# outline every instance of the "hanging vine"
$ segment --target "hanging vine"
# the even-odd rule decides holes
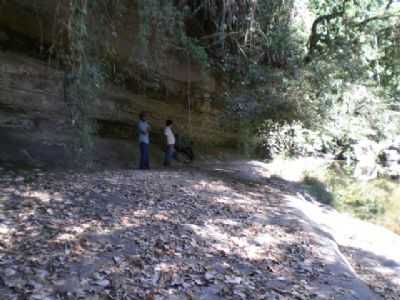
[[[56,21],[53,31],[53,43],[49,51],[52,58],[56,58],[58,63],[65,69],[64,94],[69,114],[69,119],[72,130],[71,135],[71,142],[68,146],[68,151],[79,165],[83,164],[90,166],[94,159],[96,124],[96,102],[103,89],[106,72],[106,66],[104,62],[104,56],[107,51],[107,45],[101,43],[101,36],[107,31],[106,26],[113,28],[112,17],[114,10],[120,6],[119,0],[110,1],[100,0],[69,0],[67,4],[60,2],[57,6],[55,16]]]
[[[172,51],[178,54],[182,54],[182,59],[189,55],[194,60],[204,65],[208,64],[208,56],[204,45],[201,45],[198,39],[189,36],[185,26],[185,20],[190,16],[191,12],[188,6],[174,4],[174,1],[148,0],[138,0],[139,14],[141,22],[140,38],[141,48],[151,57],[146,57],[160,66],[166,61],[166,54]]]

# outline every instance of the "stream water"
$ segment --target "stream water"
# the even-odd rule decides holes
[[[341,162],[333,162],[328,164],[323,168],[306,173],[304,182],[309,192],[321,201],[331,205],[343,212],[350,213],[358,218],[382,225],[400,235],[400,181],[391,179],[387,177],[378,177],[374,176],[375,171],[371,170],[365,173],[367,176],[360,176],[360,166],[354,165],[347,165]]]

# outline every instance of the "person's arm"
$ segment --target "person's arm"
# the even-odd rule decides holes
[[[139,126],[139,132],[142,134],[147,134],[149,131],[149,126],[144,123],[140,122],[138,128]]]

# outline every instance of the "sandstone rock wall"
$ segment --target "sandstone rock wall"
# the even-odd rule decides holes
[[[63,73],[48,69],[45,65],[23,57],[8,54],[0,53],[0,139],[1,143],[0,156],[1,161],[32,162],[43,155],[44,160],[51,159],[55,155],[64,155],[64,145],[63,138],[66,133],[66,108],[62,97],[63,93]],[[63,161],[65,157],[59,156],[59,160]]]
[[[106,57],[113,63],[117,72],[123,72],[125,76],[130,76],[127,88],[136,89],[141,92],[143,87],[129,86],[129,82],[136,81],[151,88],[166,88],[170,94],[181,95],[186,92],[186,83],[190,82],[192,89],[196,90],[196,98],[203,98],[217,91],[219,87],[213,75],[201,66],[193,62],[189,62],[171,51],[167,53],[160,53],[150,41],[142,42],[141,33],[142,23],[135,0],[124,0],[125,9],[118,22],[106,28],[101,33],[101,40],[98,48],[112,46],[113,52]],[[68,1],[64,0],[55,1],[49,0],[5,0],[0,3],[0,49],[20,52],[46,56],[46,49],[53,46],[56,40],[60,41],[67,38],[58,36],[64,32],[59,28],[59,24],[56,20],[62,17],[59,13],[61,7],[67,5]],[[91,26],[96,26],[96,19]]]
[[[124,165],[133,163],[137,152],[135,143],[136,135],[135,125],[139,112],[143,110],[150,112],[150,121],[153,126],[152,139],[158,145],[152,148],[160,154],[162,147],[162,128],[166,118],[174,119],[179,134],[191,135],[197,149],[206,148],[210,145],[235,145],[235,137],[233,133],[224,131],[219,125],[218,118],[221,112],[221,106],[216,106],[214,100],[222,91],[221,86],[213,75],[200,66],[184,61],[173,54],[166,53],[162,65],[151,60],[152,54],[141,48],[138,39],[140,24],[134,1],[128,1],[128,9],[124,15],[115,35],[111,32],[104,32],[104,42],[114,44],[116,50],[115,63],[117,71],[129,72],[129,77],[124,89],[108,83],[103,95],[97,99],[95,107],[98,130],[96,138],[96,161]],[[46,48],[53,42],[57,4],[67,1],[35,0],[6,0],[0,2],[0,160],[34,164],[63,165],[68,161],[67,149],[72,137],[68,107],[64,98],[64,75],[63,71],[50,66],[46,58]],[[144,72],[155,78],[156,83],[143,80]],[[190,88],[190,102],[187,97],[188,84]],[[151,89],[160,89],[154,94]]]
[[[69,115],[69,109],[64,98],[64,73],[48,66],[45,62],[12,53],[0,52],[0,63],[1,67],[0,78],[0,161],[23,163],[30,163],[36,165],[62,166],[68,163],[67,149],[72,137]],[[136,137],[135,124],[140,111],[145,110],[150,112],[150,121],[153,126],[152,138],[155,143],[154,151],[162,152],[162,129],[165,119],[169,118],[173,119],[177,125],[177,131],[182,134],[192,133],[196,145],[232,143],[232,136],[223,132],[218,126],[218,110],[212,108],[206,102],[191,113],[190,123],[187,107],[175,99],[156,100],[144,95],[133,94],[114,86],[108,86],[102,96],[97,99],[95,109],[98,126],[98,134],[95,138],[96,144],[96,159],[99,163],[114,165],[129,165],[134,163],[137,150],[135,143]]]

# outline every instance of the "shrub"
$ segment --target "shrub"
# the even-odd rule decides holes
[[[302,123],[298,121],[277,123],[271,120],[266,120],[261,127],[259,131],[260,139],[265,152],[265,156],[269,158],[274,158],[278,156],[288,157],[300,155],[308,155],[314,153],[317,142],[319,140],[317,134],[314,132],[305,128]]]

